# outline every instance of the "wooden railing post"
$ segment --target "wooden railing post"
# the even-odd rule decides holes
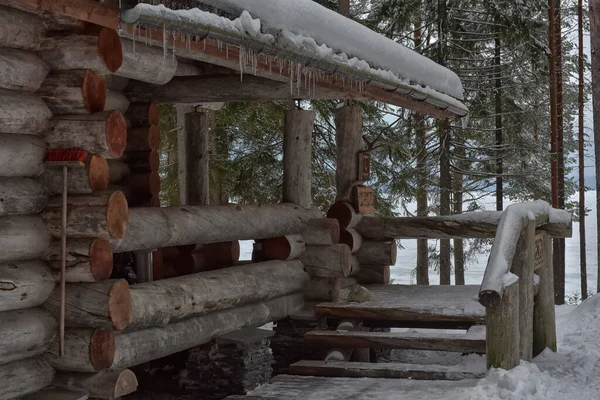
[[[519,292],[520,282],[517,280],[503,290],[503,295],[498,306],[486,308],[486,356],[487,368],[493,367],[506,369],[510,369],[519,365],[520,355],[520,350],[519,305]]]
[[[547,347],[556,353],[557,350],[554,297],[554,281],[552,261],[552,239],[546,232],[542,232],[543,248],[543,263],[538,271],[539,279],[539,291],[534,306],[533,335],[533,355],[534,357],[541,353]]]

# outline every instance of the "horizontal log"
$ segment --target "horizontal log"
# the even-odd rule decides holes
[[[311,277],[311,278],[304,291],[304,299],[307,301],[325,301],[329,302],[338,300],[341,288],[339,278],[327,278]]]
[[[119,334],[115,339],[115,355],[112,369],[126,368],[156,359],[204,344],[209,342],[221,334],[246,327],[256,327],[261,326],[269,322],[281,320],[298,311],[303,307],[303,293],[298,293],[236,308],[211,313],[203,316],[191,318],[183,321],[173,323],[163,327],[158,327]]]
[[[40,95],[54,115],[87,114],[104,111],[107,97],[106,92],[106,81],[104,76],[89,69],[83,69],[79,70],[53,71],[43,83],[37,94]]]
[[[145,152],[159,149],[160,143],[160,134],[158,125],[150,125],[152,126],[135,128],[129,130],[127,137],[127,144],[126,148],[127,152],[139,152],[137,151]]]
[[[66,264],[66,282],[94,282],[109,279],[113,269],[113,256],[112,249],[109,242],[103,239],[73,239],[69,238],[67,241]],[[49,265],[54,271],[55,275],[60,276],[59,271],[61,267],[61,245],[60,241],[54,240],[44,256]]]
[[[7,311],[0,313],[0,319],[2,322],[0,325],[0,365],[15,361],[37,356],[43,354],[54,339],[58,330],[58,323],[46,310],[39,308],[32,308],[24,310]]]
[[[316,209],[306,210],[293,204],[257,205],[198,206],[167,207],[157,208],[139,208],[130,210],[128,230],[121,240],[110,241],[114,252],[121,252],[139,250],[149,250],[164,247],[201,243],[214,243],[238,240],[262,239],[290,234],[295,234],[302,230],[305,222],[316,217],[321,213]],[[154,229],[160,225],[161,229]]]
[[[233,267],[217,271],[203,272],[182,277],[138,284],[131,287],[132,313],[128,329],[138,329],[166,325],[172,322],[250,303],[258,302],[293,293],[302,292],[308,281],[308,277],[299,261],[270,261],[247,266]]]
[[[150,197],[159,195],[161,184],[160,176],[158,170],[149,173],[135,174],[128,177],[124,184],[126,187],[139,196],[143,194],[149,195]]]
[[[300,260],[305,266],[311,276],[326,277],[346,277],[351,276],[355,265],[350,249],[346,244],[337,244],[330,246],[306,246],[305,252],[300,256]]]
[[[0,178],[0,216],[9,215],[21,215],[36,214],[42,210],[46,203],[48,198],[48,194],[43,185],[36,180],[29,178]]]
[[[5,89],[0,89],[0,109],[2,111],[0,115],[0,133],[37,135],[48,127],[52,114],[42,99],[30,93],[14,91]]]
[[[361,264],[360,271],[357,273],[356,278],[359,283],[364,285],[375,284],[390,284],[390,265],[377,265]]]
[[[7,47],[31,50],[37,50],[45,35],[46,30],[41,19],[35,15],[8,7],[0,6],[0,47]]]
[[[116,110],[124,114],[128,110],[130,103],[129,101],[121,92],[112,90],[107,90],[106,95],[106,100],[105,105],[103,111],[111,111]]]
[[[151,84],[163,85],[169,82],[173,77],[177,68],[177,59],[171,56],[165,57],[164,49],[157,47],[147,46],[140,42],[136,43],[131,40],[121,38],[121,46],[123,58],[122,64],[114,73],[120,76]]]
[[[340,239],[340,228],[339,223],[336,219],[328,218],[318,218],[309,221],[304,229],[301,233],[307,245],[330,245],[339,243]]]
[[[113,73],[120,68],[123,62],[123,53],[120,38],[116,31],[108,28],[102,28],[97,34],[87,35],[80,34],[66,35],[59,35],[48,37],[41,43],[39,55],[52,69],[58,71],[67,70],[88,69],[93,70],[101,74]]]
[[[51,149],[69,149],[74,148],[84,150],[92,154],[96,154],[106,158],[118,158],[122,156],[127,142],[127,131],[125,119],[119,111],[111,111],[85,115],[74,115],[57,117],[52,122],[52,128],[45,135],[45,139]]]
[[[2,48],[0,51],[0,88],[32,92],[38,90],[48,73],[50,68],[33,52],[15,49]]]
[[[287,235],[276,238],[270,238],[262,241],[262,253],[264,258],[268,260],[291,260],[299,258],[306,248],[306,243],[301,235]]]
[[[347,202],[336,202],[331,206],[327,212],[327,217],[329,218],[338,219],[340,227],[342,229],[354,228],[362,218],[362,215],[357,213],[354,207],[351,203]],[[359,231],[359,233],[363,233]]]
[[[239,261],[240,253],[240,246],[239,241],[235,240],[234,241],[199,245],[192,251],[196,254],[201,254],[208,267],[219,268],[233,266]]]
[[[156,149],[151,151],[133,152],[126,152],[122,160],[125,162],[133,173],[145,173],[154,171],[158,171],[160,167],[160,158],[159,153]]]
[[[38,391],[51,384],[54,378],[55,371],[49,363],[40,357],[36,357],[23,360],[16,361],[2,365],[0,365],[0,381],[2,384],[2,389],[0,392],[0,400],[7,400],[19,398]]]
[[[67,190],[69,194],[89,194],[106,190],[109,183],[109,170],[107,161],[103,157],[96,155],[91,155],[85,163],[85,168],[73,168],[69,169],[67,181]],[[57,195],[62,194],[63,188],[63,179],[62,168],[46,168],[39,180],[45,184],[49,193]]]
[[[363,241],[362,236],[355,230],[351,228],[347,228],[340,232],[340,242],[349,246],[353,254],[356,254],[361,248]]]
[[[20,261],[0,264],[0,311],[6,311],[24,309],[39,306],[46,301],[55,288],[56,284],[55,280],[49,267],[42,261]]]
[[[361,264],[371,264],[392,265],[396,265],[397,251],[397,244],[395,240],[387,241],[375,241],[367,240],[363,241],[362,245],[355,255],[358,260]]]
[[[61,387],[66,389],[83,391],[91,397],[95,399],[101,399],[114,400],[135,392],[138,386],[138,382],[135,373],[128,369],[122,370],[105,370],[97,373],[61,372],[57,373],[53,382],[54,386]]]
[[[121,92],[125,89],[129,82],[129,78],[124,77],[112,74],[107,74],[105,76],[107,88],[109,90]]]
[[[124,182],[131,174],[131,170],[127,164],[123,160],[108,160],[109,176],[109,184],[119,184]]]
[[[158,125],[160,120],[159,115],[159,108],[158,103],[141,102],[135,103],[131,103],[126,114],[126,117],[129,121],[132,127],[143,127],[153,125]]]
[[[121,238],[127,230],[129,210],[127,202],[123,193],[117,191],[113,192],[102,192],[88,196],[69,196],[68,201],[67,226],[67,235],[73,237],[115,239]],[[60,199],[51,197],[47,206],[41,214],[51,234],[57,237],[61,237],[62,227]]]
[[[31,135],[0,134],[0,160],[3,160],[0,166],[0,176],[7,177],[38,177],[43,171],[47,152],[45,143],[36,137]]]
[[[272,101],[294,99],[304,97],[314,99],[338,99],[341,93],[320,88],[312,89],[310,95],[306,92],[299,94],[295,91],[291,94],[289,83],[279,82],[251,75],[245,75],[241,81],[238,73],[227,75],[191,76],[174,77],[170,82],[163,85],[156,85],[133,81],[126,88],[126,96],[136,102],[183,103],[188,103],[246,101]]]
[[[53,367],[60,371],[89,372],[95,372],[110,368],[113,362],[115,347],[115,336],[113,332],[96,329],[66,329],[64,339],[64,354],[59,357],[59,343],[57,339],[52,343],[46,354],[45,358],[51,363]]]
[[[129,287],[126,280],[108,280],[94,283],[73,283],[67,284],[66,295],[66,326],[73,327],[90,327],[108,330],[122,330],[129,324],[131,317],[131,299]],[[52,292],[43,306],[55,316],[59,316],[60,306],[60,288]]]
[[[33,260],[42,258],[47,249],[50,244],[52,236],[39,216],[7,216],[5,217],[0,217],[0,262],[16,261],[21,260]]]

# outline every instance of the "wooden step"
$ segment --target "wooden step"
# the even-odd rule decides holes
[[[371,300],[363,303],[346,303],[342,302],[322,303],[315,306],[315,314],[322,317],[360,319],[373,326],[372,322],[376,322],[376,326],[412,326],[435,327],[462,327],[467,328],[475,324],[485,324],[485,308],[478,303],[479,286],[475,285],[455,286],[397,285],[367,285],[371,295]]]
[[[383,349],[404,349],[444,351],[466,353],[485,353],[486,349],[485,332],[485,327],[477,326],[477,329],[471,329],[466,333],[426,332],[374,332],[352,331],[310,331],[304,337],[306,343],[320,347],[333,348],[360,348]]]
[[[485,369],[474,367],[469,368],[461,365],[457,366],[429,365],[406,364],[402,363],[370,363],[338,361],[313,361],[305,360],[292,364],[289,368],[289,374],[309,376],[338,377],[349,377],[356,378],[360,377],[381,378],[411,379],[420,380],[450,380],[454,381],[466,379],[481,378],[485,376]]]

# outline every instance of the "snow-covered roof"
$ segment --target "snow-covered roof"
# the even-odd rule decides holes
[[[138,4],[135,8],[123,12],[121,18],[125,23],[156,26],[175,33],[182,33],[196,37],[212,37],[227,43],[252,49],[268,56],[296,61],[299,68],[312,68],[318,71],[346,74],[350,82],[358,86],[374,85],[393,93],[398,93],[435,106],[457,116],[465,116],[468,111],[462,102],[463,94],[462,84],[456,74],[425,57],[361,25],[309,0],[282,1],[278,0],[199,0],[238,18],[230,19],[198,9],[184,10],[171,10],[162,5]],[[310,74],[299,72],[298,76]]]

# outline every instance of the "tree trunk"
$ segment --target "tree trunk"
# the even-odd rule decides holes
[[[88,238],[121,239],[127,229],[129,212],[128,205],[123,193],[118,192],[104,192],[90,196],[70,196],[68,200],[67,235],[71,237]],[[61,223],[61,211],[60,202],[54,197],[49,203],[47,207],[41,214],[50,232],[56,237],[60,237],[62,232]]]
[[[545,233],[543,233],[543,262],[541,267],[538,271],[539,277],[539,291],[534,302],[533,319],[533,337],[532,356],[535,357],[548,348],[555,353],[557,350],[556,323],[555,313],[554,296],[552,253],[552,239]]]
[[[45,130],[48,126],[52,114],[42,99],[34,95],[29,93],[0,89],[0,127],[0,133],[36,135]]]
[[[350,18],[350,1],[348,0],[338,0],[339,8],[339,13],[345,16],[346,17]]]
[[[329,218],[318,218],[309,220],[305,227],[301,233],[306,244],[309,245],[330,245],[339,243],[340,239],[340,226],[337,219]]]
[[[48,198],[48,194],[42,185],[36,180],[28,178],[0,178],[0,216],[9,215],[19,215],[36,214],[41,211],[44,207]]]
[[[340,229],[344,229],[353,228],[358,224],[362,217],[361,214],[356,213],[355,209],[352,203],[348,202],[336,202],[331,206],[327,212],[327,217],[335,219],[339,222]]]
[[[152,125],[148,127],[141,127],[130,130],[127,135],[127,146],[126,148],[127,152],[146,152],[159,149],[161,140],[158,125]]]
[[[121,160],[108,160],[109,178],[109,184],[120,184],[124,182],[131,174],[131,170],[129,166],[125,162]]]
[[[330,246],[306,246],[305,252],[301,255],[300,260],[305,266],[307,271],[311,276],[324,277],[348,277],[357,272],[357,262],[352,255],[349,247],[343,243]]]
[[[96,372],[111,367],[114,358],[115,344],[115,336],[113,332],[96,329],[67,329],[65,333],[64,344],[64,354],[59,357],[58,348],[58,340],[55,340],[50,347],[45,358],[51,363],[53,367],[60,371],[87,372]]]
[[[159,108],[157,103],[141,103],[131,103],[125,116],[130,121],[132,128],[142,127],[146,127],[152,125],[158,125],[160,121],[159,114]]]
[[[153,282],[138,284],[131,287],[132,313],[128,329],[139,329],[166,325],[173,322],[251,303],[255,303],[302,291],[308,282],[308,277],[299,261],[284,262],[280,261],[271,261],[247,266],[233,267],[222,270],[206,272]]]
[[[500,29],[501,22],[498,16],[495,16],[494,23],[494,76],[494,85],[495,107],[496,149],[495,153],[496,161],[496,210],[501,212],[504,208],[503,203],[504,194],[503,189],[503,158],[504,154],[503,147],[503,132],[502,109],[502,96],[503,98],[502,81],[501,48]]]
[[[109,279],[113,269],[113,255],[112,250],[108,241],[103,239],[69,239],[67,240],[66,277],[67,282],[92,282]],[[54,240],[45,255],[44,258],[52,269],[56,272],[61,269],[61,245],[60,241]]]
[[[454,207],[453,214],[460,215],[463,211],[463,185],[464,177],[461,171],[468,169],[468,165],[463,160],[466,156],[466,152],[464,146],[457,146],[456,152],[459,158],[459,170],[455,171],[453,184],[454,188]],[[465,269],[464,244],[463,239],[454,239],[454,255],[455,277],[455,285],[465,285],[465,277],[464,273]]]
[[[51,240],[51,234],[47,229],[42,219],[38,216],[10,216],[8,217],[0,217],[0,262],[5,262],[21,260],[29,260],[40,259],[49,247]]]
[[[221,334],[246,327],[257,327],[269,322],[281,320],[298,311],[304,306],[303,293],[298,293],[236,308],[220,311],[174,323],[166,326],[124,333],[116,336],[115,358],[111,368],[116,369],[125,368],[167,356],[209,342]]]
[[[301,235],[287,235],[282,237],[266,239],[267,240],[262,241],[263,256],[268,260],[293,260],[299,258],[306,249],[306,243]]]
[[[49,65],[52,70],[61,71],[68,70],[89,69],[101,74],[115,73],[123,64],[123,51],[121,45],[121,39],[116,31],[108,28],[102,28],[97,35],[79,35],[77,34],[65,36],[58,35],[46,38],[42,43],[39,54],[42,59]]]
[[[385,242],[373,241],[364,241],[361,247],[355,256],[361,264],[372,264],[391,265],[395,265],[397,256],[397,244],[395,240]]]
[[[43,83],[38,93],[44,100],[51,111],[55,115],[89,114],[104,111],[107,98],[106,82],[105,77],[89,69],[83,69],[79,70],[57,71],[51,73]]]
[[[519,365],[520,355],[520,339],[519,318],[519,285],[519,281],[504,289],[504,294],[499,305],[495,307],[486,309],[486,360],[487,368],[494,367],[509,370]],[[529,334],[528,331],[523,334]]]
[[[589,7],[590,29],[591,51],[592,92],[593,104],[593,116],[600,116],[600,1],[596,0],[589,0]],[[595,155],[596,187],[600,188],[600,118],[595,117],[593,122]],[[600,262],[598,268],[596,290],[600,293]],[[597,235],[597,253],[600,260],[600,235]],[[600,191],[596,189],[596,202],[600,205]],[[597,213],[597,226],[600,226],[600,213]]]
[[[450,215],[450,195],[452,188],[450,164],[450,154],[451,138],[449,129],[449,122],[446,120],[439,122],[439,130],[441,146],[440,163],[440,216],[446,216]],[[447,239],[440,239],[440,285],[449,285],[451,274],[450,249],[450,241]]]
[[[94,399],[101,399],[114,400],[135,392],[138,386],[138,382],[136,376],[133,371],[126,369],[124,370],[106,370],[96,373],[57,373],[53,383],[56,386],[72,390],[79,390],[84,392]]]
[[[40,44],[44,38],[46,29],[41,19],[35,15],[12,8],[0,6],[0,47],[6,47],[30,50],[38,50]]]
[[[352,107],[346,106],[335,111],[337,157],[336,168],[336,190],[337,188],[336,202],[345,201],[352,202],[352,189],[356,184],[358,180],[359,163],[358,154],[362,149],[362,111],[360,107]],[[342,226],[343,228],[352,226]]]
[[[312,277],[309,282],[304,291],[304,297],[305,301],[321,301],[332,302],[338,300],[341,288],[340,283],[340,278],[326,278]]]
[[[36,92],[48,74],[49,69],[45,63],[36,55],[32,52],[20,50],[3,48],[0,52],[0,88],[21,91]]]
[[[363,243],[362,237],[356,230],[349,228],[351,229],[345,229],[340,232],[340,243],[345,244],[349,246],[353,254],[356,254],[360,249]]]
[[[167,207],[159,208],[140,208],[130,210],[128,230],[122,240],[116,240],[111,242],[114,252],[155,249],[165,247],[201,243],[214,243],[238,240],[262,239],[300,233],[308,220],[321,216],[317,209],[306,210],[298,206],[289,204],[255,206],[251,205],[202,206]],[[159,230],[152,228],[157,226],[163,227]]]
[[[108,189],[110,173],[107,161],[102,156],[93,155],[87,159],[86,168],[73,168],[69,169],[67,184],[67,190],[69,194],[90,194]],[[62,194],[63,188],[63,183],[62,168],[50,167],[45,169],[39,180],[44,183],[49,193],[56,195]]]
[[[40,308],[33,308],[24,310],[10,311],[3,312],[0,316],[2,320],[2,324],[0,324],[0,365],[15,361],[37,356],[43,354],[54,339],[58,330],[58,325],[56,320],[46,311]]]
[[[37,307],[46,301],[56,286],[56,282],[49,267],[43,261],[22,261],[0,264],[0,311],[6,311]]]
[[[18,398],[38,391],[51,384],[54,378],[55,372],[51,365],[42,358],[32,358],[24,360],[16,361],[8,364],[0,365],[0,381],[3,389],[0,393],[0,400],[8,400]]]
[[[211,131],[213,129],[215,116],[213,111],[208,111],[200,113],[193,112],[185,114],[185,131],[187,140],[186,151],[187,173],[187,198],[185,204],[194,205],[208,205],[210,196],[209,187],[209,147]]]
[[[180,193],[180,205],[186,205],[188,200],[188,191],[189,187],[188,182],[188,177],[189,173],[188,168],[188,158],[187,149],[189,140],[188,139],[188,135],[186,123],[186,114],[195,112],[195,107],[187,104],[175,104],[176,112],[177,143],[178,145],[177,152],[178,174],[178,178]]]
[[[121,113],[117,111],[104,112],[88,115],[63,116],[56,119],[52,122],[53,128],[44,136],[47,141],[50,149],[70,149],[74,148],[84,150],[92,154],[96,154],[108,158],[118,158],[122,156],[127,142],[129,142],[125,119]]]
[[[107,90],[106,95],[106,101],[104,106],[103,111],[118,111],[125,115],[129,107],[130,102],[121,92],[112,90]]]
[[[312,160],[311,156],[312,152],[312,134],[314,126],[315,115],[314,111],[295,110],[290,110],[285,113],[284,126],[283,160],[284,164],[283,187],[283,202],[288,202],[297,204],[308,209],[312,207],[312,177],[311,166]]]
[[[585,149],[584,114],[585,100],[584,81],[585,75],[584,71],[585,65],[583,37],[584,39],[583,28],[583,0],[578,0],[578,48],[579,52],[578,57],[578,84],[578,123],[579,183],[579,231],[580,253],[580,264],[581,292],[583,300],[587,299],[588,295],[587,280],[586,234],[585,225],[586,227],[585,186]]]
[[[173,56],[169,57],[165,57],[164,50],[158,47],[144,45],[141,41],[137,43],[131,40],[121,38],[120,46],[122,50],[122,64],[114,73],[117,75],[143,82],[159,85],[163,85],[169,82],[174,76],[177,69],[177,59]]]
[[[125,280],[107,280],[102,282],[88,283],[72,283],[67,285],[66,310],[66,326],[73,327],[90,327],[111,330],[122,330],[128,325],[131,318],[131,299],[129,287]],[[43,306],[55,316],[59,315],[60,301],[60,288],[54,290]]]
[[[0,134],[0,159],[2,162],[0,165],[0,176],[7,177],[37,177],[43,172],[46,155],[46,146],[43,141],[33,136],[16,135],[8,134]]]

